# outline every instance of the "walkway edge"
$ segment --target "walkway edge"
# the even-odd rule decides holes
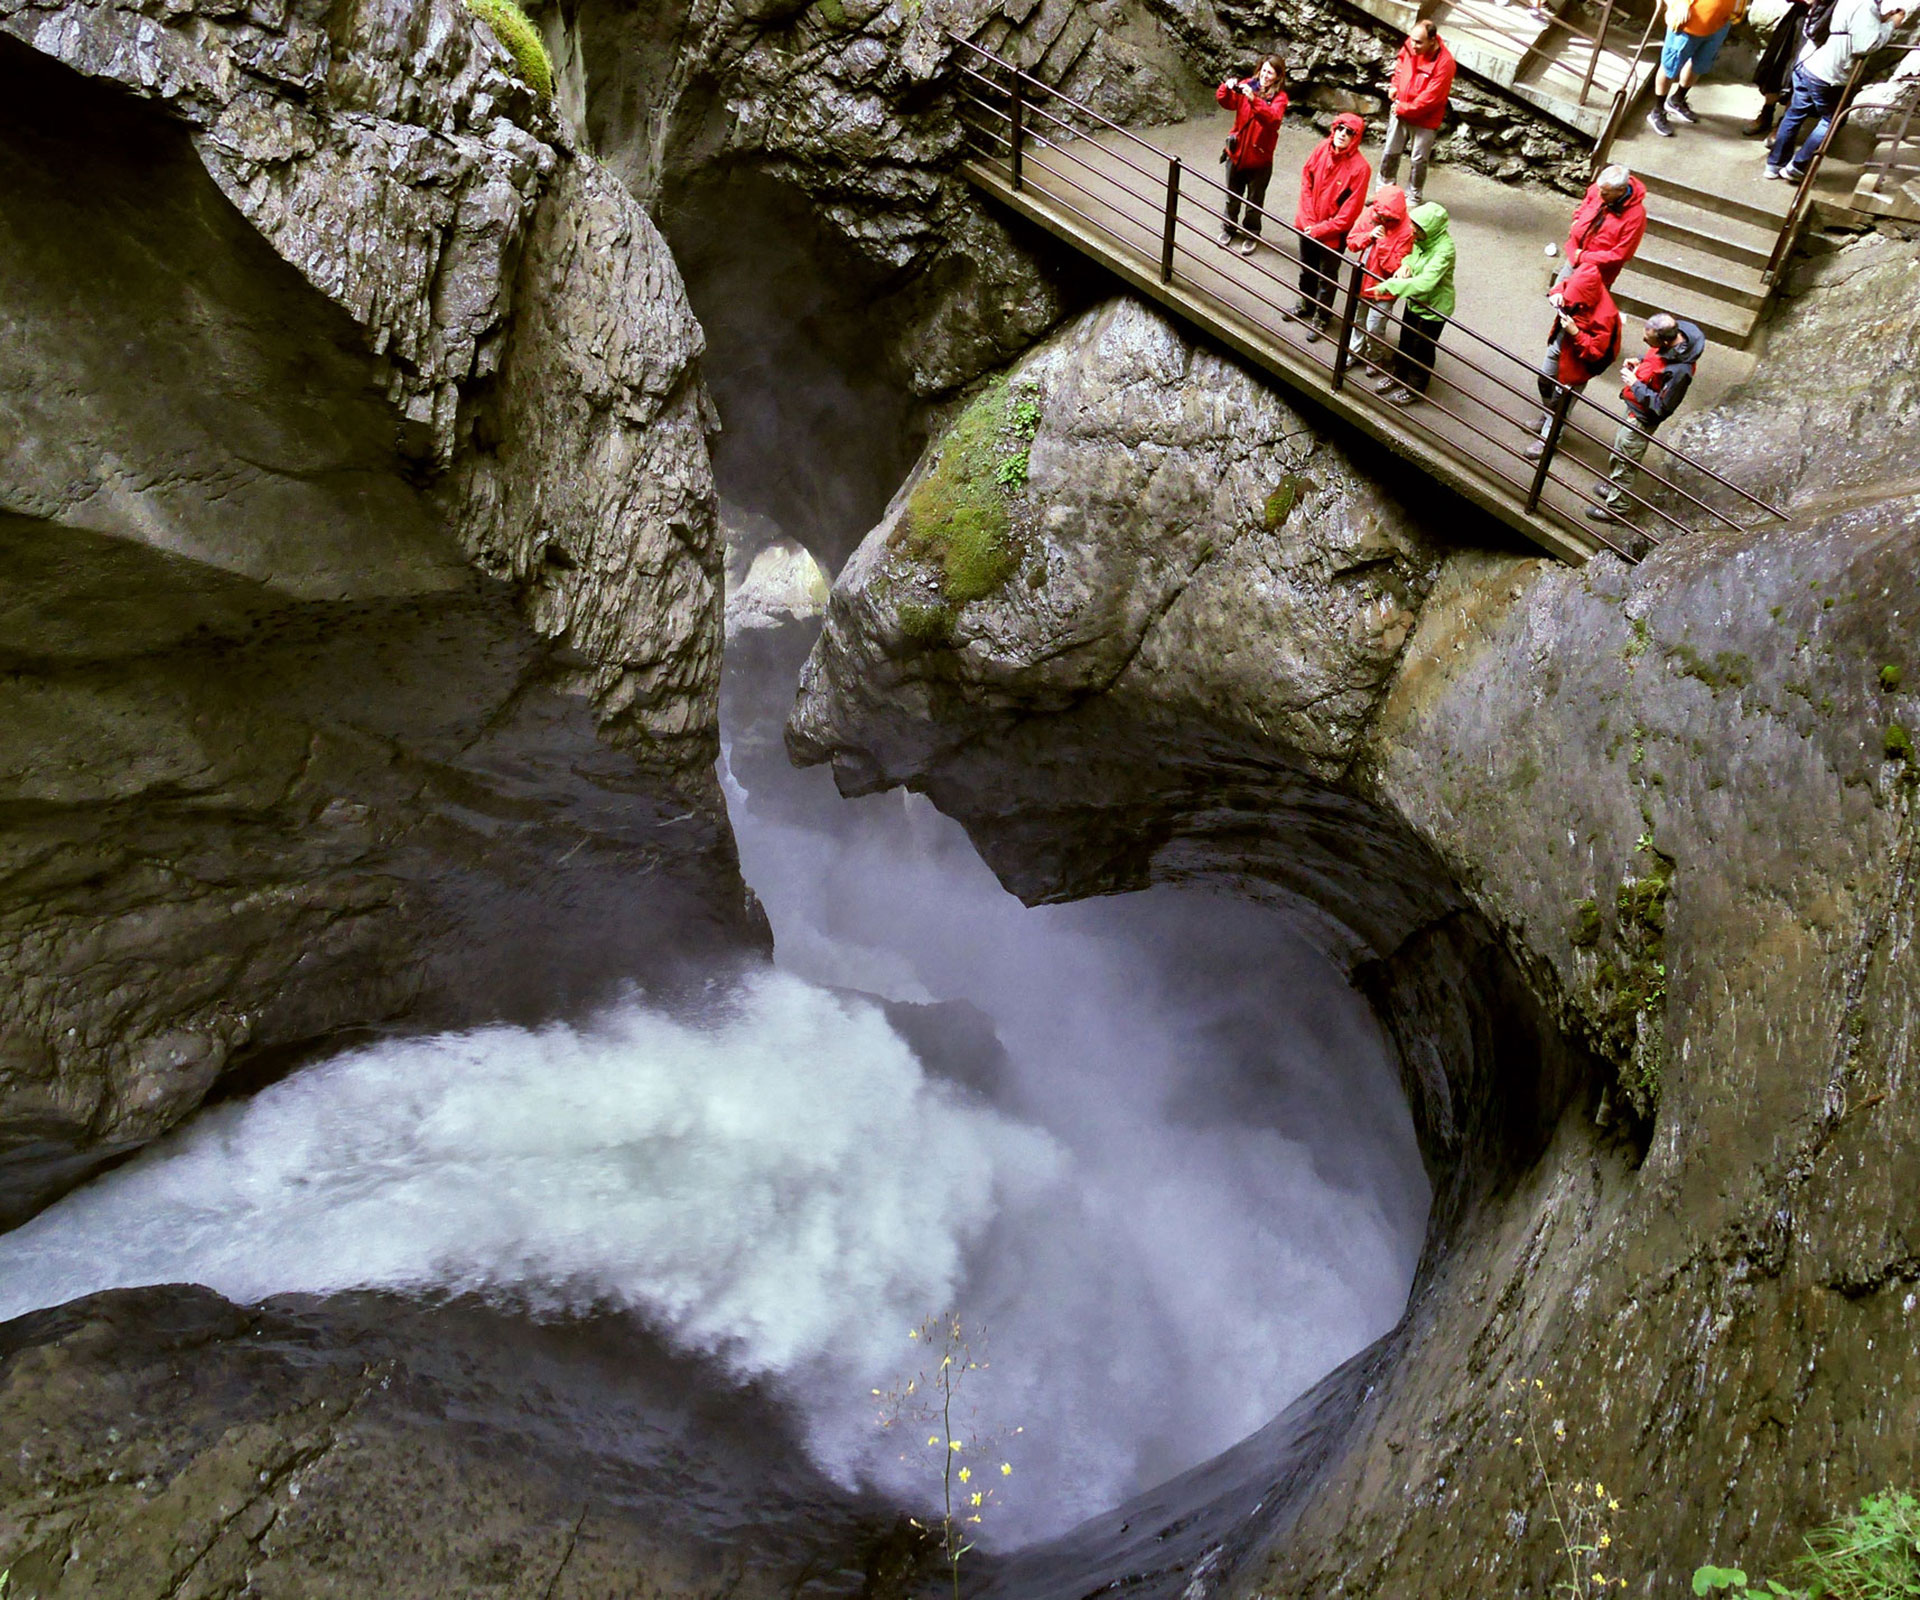
[[[1138,292],[1196,326],[1319,407],[1328,410],[1560,560],[1579,566],[1591,559],[1596,547],[1579,543],[1553,525],[1526,512],[1524,503],[1497,481],[1468,470],[1465,464],[1390,426],[1392,419],[1353,398],[1346,390],[1332,391],[1322,369],[1264,341],[1254,330],[1220,306],[1176,283],[1165,284],[1149,264],[1121,253],[1070,218],[1059,215],[985,165],[969,159],[959,165],[960,174],[988,196],[1090,256]]]

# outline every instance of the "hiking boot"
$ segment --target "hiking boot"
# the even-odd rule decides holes
[[[1304,332],[1304,342],[1310,345],[1319,342],[1324,335],[1324,324],[1317,319],[1307,322]]]
[[[1770,110],[1761,113],[1738,131],[1742,137],[1765,137],[1773,132],[1774,120]]]
[[[1525,447],[1522,453],[1528,461],[1537,462],[1546,454],[1546,440],[1537,438]]]
[[[1675,136],[1667,117],[1665,107],[1657,103],[1647,114],[1647,124],[1659,136],[1670,138]]]
[[[1669,97],[1664,108],[1668,115],[1688,125],[1696,125],[1700,119],[1688,103],[1683,94],[1676,94]]]
[[[1616,513],[1604,505],[1592,504],[1585,507],[1584,514],[1587,519],[1599,523],[1610,523],[1618,520]]]
[[[1369,383],[1376,393],[1385,395],[1398,386],[1398,379],[1392,372],[1383,372],[1369,379]]]
[[[1393,404],[1404,407],[1410,407],[1420,402],[1424,397],[1418,393],[1405,387],[1398,387],[1387,394],[1386,398]]]

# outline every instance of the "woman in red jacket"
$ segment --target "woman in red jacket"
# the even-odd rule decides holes
[[[1537,386],[1544,411],[1538,427],[1539,437],[1525,449],[1526,458],[1537,460],[1543,454],[1552,423],[1551,409],[1563,387],[1578,394],[1593,377],[1607,370],[1618,356],[1621,340],[1621,317],[1598,265],[1584,261],[1548,296],[1556,312]]]
[[[1307,343],[1317,341],[1331,317],[1341,251],[1362,209],[1373,173],[1360,148],[1365,123],[1358,116],[1346,112],[1334,117],[1329,136],[1313,149],[1304,166],[1294,226],[1300,233],[1301,297],[1294,314],[1305,320]]]
[[[1228,166],[1227,185],[1229,195],[1219,242],[1248,257],[1254,253],[1261,225],[1263,203],[1271,175],[1275,144],[1288,101],[1281,84],[1286,66],[1282,57],[1270,54],[1261,60],[1254,76],[1238,83],[1222,83],[1216,90],[1216,102],[1235,113],[1234,127],[1222,156]]]
[[[1366,310],[1365,329],[1355,328],[1351,350],[1354,357],[1383,363],[1392,345],[1386,331],[1392,316],[1392,301],[1374,301],[1368,293],[1400,269],[1416,238],[1410,221],[1406,194],[1400,187],[1389,184],[1378,189],[1350,231],[1345,247],[1359,256],[1363,270],[1362,295]]]

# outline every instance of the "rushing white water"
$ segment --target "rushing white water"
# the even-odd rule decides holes
[[[312,1067],[242,1103],[220,1107],[0,1240],[0,1318],[114,1285],[195,1280],[238,1300],[359,1288],[487,1294],[547,1315],[613,1305],[633,1309],[676,1342],[778,1385],[798,1406],[815,1456],[833,1473],[923,1498],[929,1465],[876,1427],[870,1393],[912,1370],[908,1326],[950,1306],[990,1332],[990,1369],[968,1380],[986,1427],[1010,1438],[989,1542],[1013,1543],[1056,1532],[1240,1439],[1397,1318],[1418,1250],[1427,1194],[1392,1065],[1367,1007],[1281,914],[1202,891],[1167,891],[1030,911],[1002,890],[955,826],[917,797],[827,800],[828,779],[763,761],[729,791],[745,865],[775,924],[781,968],[718,987],[704,1016],[667,1016],[636,995],[582,1021],[381,1043]],[[869,997],[975,1006],[895,1013],[916,1051]]]

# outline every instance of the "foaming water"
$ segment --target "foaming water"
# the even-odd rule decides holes
[[[1366,1005],[1283,914],[1202,890],[1171,890],[1030,911],[1002,890],[955,825],[914,796],[839,802],[827,777],[766,760],[771,730],[734,696],[730,716],[743,774],[726,774],[744,864],[775,924],[779,968],[718,984],[703,1015],[666,1015],[637,994],[578,1023],[500,1027],[360,1048],[216,1110],[0,1240],[0,1318],[118,1284],[200,1281],[236,1300],[359,1289],[480,1295],[548,1317],[619,1305],[743,1378],[769,1379],[794,1406],[818,1461],[837,1476],[923,1502],[931,1474],[875,1427],[871,1394],[912,1371],[908,1327],[949,1306],[990,1332],[990,1368],[970,1380],[983,1428],[1004,1432],[1014,1472],[985,1535],[1002,1546],[1048,1536],[1229,1446],[1394,1322],[1403,1304],[1423,1229],[1427,1191],[1392,1062]]]

